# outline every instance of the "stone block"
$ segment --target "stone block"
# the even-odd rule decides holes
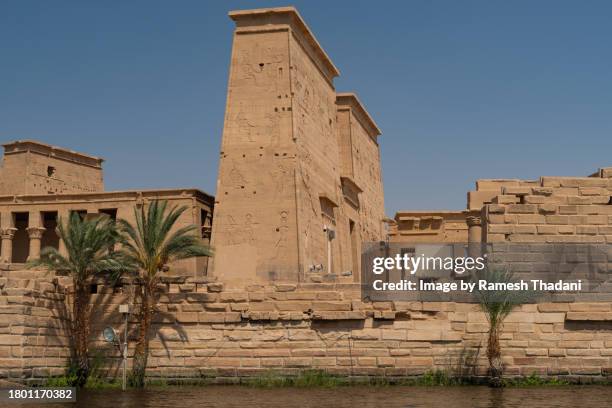
[[[281,284],[277,284],[275,285],[275,289],[280,292],[291,292],[296,290],[297,286],[297,285],[294,284],[285,283]]]
[[[525,351],[526,356],[547,356],[548,354],[548,349],[544,348],[540,349],[537,349],[527,348]]]
[[[286,293],[286,299],[289,300],[313,300],[317,298],[317,293],[315,292],[305,292],[300,290],[300,291]]]
[[[521,196],[525,196],[530,194],[534,191],[530,188],[532,187],[516,186],[510,186],[506,187],[502,187],[502,194]]]
[[[559,234],[574,234],[575,232],[575,228],[574,226],[564,225],[558,225],[557,228]]]
[[[319,301],[313,301],[312,307],[314,311],[351,311],[351,303],[347,301],[343,302]]]
[[[567,312],[566,320],[571,321],[612,321],[612,312]]]
[[[547,196],[539,195],[527,195],[523,199],[526,204],[543,204],[549,202],[550,200]]]
[[[207,290],[210,292],[215,293],[222,292],[224,287],[223,283],[217,282],[213,283],[209,283],[207,286]]]
[[[544,215],[555,214],[558,210],[558,205],[554,203],[543,203],[538,206],[539,212],[540,213]]]
[[[591,177],[565,177],[560,179],[560,186],[563,187],[607,187],[607,180],[601,178]]]
[[[433,357],[398,357],[396,360],[396,367],[407,367],[416,366],[431,367],[433,364]]]
[[[579,312],[606,312],[611,310],[611,305],[607,302],[592,302],[588,303],[584,302],[578,302],[569,304],[569,310]]]
[[[510,234],[514,233],[514,225],[504,224],[492,224],[488,225],[488,232],[491,234]]]
[[[248,310],[249,308],[249,303],[245,303],[231,303],[230,306],[230,310],[236,312],[244,312]]]
[[[380,340],[382,335],[380,329],[363,329],[359,330],[353,330],[351,334],[351,337],[356,340]]]
[[[199,312],[198,315],[198,321],[201,323],[224,323],[225,321],[225,313],[207,312]]]
[[[488,208],[488,213],[491,214],[504,214],[506,209],[504,205],[494,204],[490,204],[486,207]]]
[[[553,225],[537,225],[537,232],[538,234],[547,235],[554,235],[558,233],[558,231],[557,226]]]
[[[393,328],[395,329],[382,329],[382,339],[385,340],[407,340],[406,331],[407,330],[401,330],[397,329]]]
[[[536,234],[537,230],[535,225],[515,225],[514,228],[514,233],[517,234]]]
[[[250,303],[249,308],[250,311],[277,311],[276,302],[266,301],[261,301],[263,302],[258,302]]]
[[[320,292],[316,294],[316,300],[335,301],[339,301],[343,299],[342,293],[341,292],[333,291],[327,291],[323,292]]]
[[[607,188],[597,187],[579,187],[579,191],[580,195],[585,196],[609,195],[608,189]]]
[[[536,213],[538,209],[537,205],[529,204],[509,204],[506,208],[507,213],[514,214],[512,213],[521,214],[532,214]]]
[[[587,226],[579,225],[577,226],[576,227],[576,234],[583,235],[597,235],[598,233],[598,227],[594,225]]]
[[[196,323],[199,321],[198,318],[198,313],[196,312],[179,312],[175,314],[177,322],[180,323]]]
[[[277,307],[279,311],[297,311],[306,312],[312,308],[311,302],[289,301],[283,302],[277,302]]]
[[[542,224],[546,222],[546,218],[544,215],[536,214],[519,214],[518,216],[518,220],[519,224]]]
[[[567,203],[570,205],[587,205],[592,204],[592,200],[591,197],[581,196],[567,196]]]
[[[569,224],[569,216],[565,215],[547,215],[546,218],[546,222],[547,224],[558,225],[565,225]]]
[[[207,312],[208,311],[219,312],[223,312],[228,310],[228,304],[224,303],[206,303],[204,306]]]
[[[515,204],[520,202],[520,198],[516,196],[512,195],[505,195],[501,194],[503,195],[499,195],[495,196],[492,200],[492,203],[502,205]]]
[[[315,311],[312,316],[312,320],[364,320],[366,317],[366,313],[362,311]]]
[[[565,313],[549,312],[551,313],[539,313],[535,315],[535,322],[538,323],[563,323],[565,320]]]
[[[260,302],[264,300],[265,300],[265,293],[263,292],[250,292],[248,293],[249,299],[249,301],[254,302]]]
[[[216,293],[203,293],[197,292],[199,293],[191,293],[187,294],[186,298],[188,302],[195,303],[217,302],[218,294]]]
[[[585,217],[587,221],[583,224],[596,225],[603,225],[608,224],[608,217],[605,215],[590,215]]]
[[[569,310],[569,304],[567,303],[542,303],[537,305],[538,311],[543,312],[565,312]]]
[[[220,298],[218,299],[222,302],[246,302],[248,299],[248,293],[246,292],[222,292],[224,293],[220,293]]]

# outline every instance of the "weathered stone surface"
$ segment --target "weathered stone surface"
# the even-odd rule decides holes
[[[572,321],[612,321],[612,312],[567,312],[566,316],[566,320]]]

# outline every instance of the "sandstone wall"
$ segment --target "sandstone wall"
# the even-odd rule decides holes
[[[0,173],[0,195],[51,194],[73,193],[80,192],[99,192],[104,190],[102,167],[101,169],[102,159],[33,141],[18,141],[4,145],[5,152]]]
[[[11,271],[4,268],[0,271],[0,379],[10,379],[23,381],[33,378],[42,378],[64,374],[69,356],[69,339],[68,335],[69,315],[65,300],[63,289],[55,283],[53,279],[41,277],[40,271]]]
[[[271,370],[292,375],[303,369],[323,369],[331,373],[343,375],[404,376],[417,375],[436,369],[464,375],[484,375],[488,366],[485,356],[488,325],[478,305],[434,302],[385,302],[365,303],[358,300],[359,285],[343,284],[305,284],[297,288],[293,285],[253,286],[239,292],[224,290],[223,284],[200,281],[165,284],[166,294],[162,296],[151,353],[149,375],[165,377],[235,377],[263,375]],[[501,345],[507,375],[529,375],[535,372],[542,375],[597,376],[612,374],[612,323],[601,320],[611,315],[610,303],[560,303],[523,305],[509,316],[504,326]],[[112,298],[109,310],[117,310],[119,298]]]
[[[342,266],[340,261],[341,253],[341,242],[346,236],[339,231],[340,221],[338,210],[342,199],[339,173],[340,159],[336,133],[336,95],[332,80],[334,75],[327,75],[319,69],[320,64],[312,49],[304,44],[304,39],[296,32],[290,39],[292,69],[291,74],[294,94],[293,115],[298,164],[296,170],[296,179],[299,186],[296,197],[296,203],[298,210],[298,242],[303,273],[308,271],[312,265],[323,265],[325,273],[340,274]],[[336,238],[332,240],[332,268],[328,271],[327,252],[327,236],[323,230],[325,225],[339,232]]]
[[[379,152],[376,137],[380,132],[354,94],[337,94],[332,81],[339,73],[297,11],[290,7],[229,12],[236,24],[232,54],[212,238],[216,252],[212,273],[229,285],[239,287],[246,283],[323,281],[357,281],[359,265],[358,250],[363,240],[382,239],[382,222],[384,211]],[[347,118],[339,111],[347,108]]]
[[[292,117],[292,93],[289,43],[291,34],[289,30],[245,29],[237,28],[233,43],[224,130],[222,143],[213,228],[213,243],[216,249],[214,268],[215,274],[226,281],[241,283],[245,280],[252,281],[283,278],[297,280],[295,275],[298,271],[295,176],[296,150]]]
[[[385,302],[365,303],[358,300],[358,284],[322,284],[251,286],[242,291],[227,291],[221,283],[202,279],[166,278],[161,288],[163,292],[154,326],[148,374],[152,377],[201,379],[214,377],[218,381],[235,381],[239,377],[265,375],[271,371],[291,375],[306,369],[322,369],[338,375],[403,377],[422,374],[434,369],[465,376],[485,374],[487,364],[485,357],[487,324],[477,305],[433,302]],[[612,313],[609,303],[577,303],[560,302],[523,305],[509,316],[504,326],[501,345],[507,375],[559,375],[573,378],[610,376],[612,372],[612,335],[609,318]],[[68,352],[61,290],[68,280],[60,277],[58,288],[48,280],[32,279],[32,272],[5,272],[0,282],[3,298],[0,307],[0,377],[32,381],[61,372],[67,360]],[[107,376],[120,375],[118,351],[102,341],[101,332],[109,324],[123,334],[123,320],[118,311],[119,305],[130,300],[130,284],[109,288],[100,283],[92,302],[96,311],[91,341],[92,355],[103,355]],[[134,344],[137,322],[132,319],[130,326],[130,341]]]
[[[595,177],[542,177],[539,182],[520,186],[506,186],[501,188],[501,194],[497,194],[492,200],[492,204],[485,205],[486,242],[499,242],[504,241],[522,243],[612,243],[612,203],[610,198],[612,193],[612,178],[605,168]]]

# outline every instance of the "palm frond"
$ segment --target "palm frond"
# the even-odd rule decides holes
[[[40,258],[27,263],[29,267],[43,266],[50,270],[67,270],[72,276],[74,282],[84,282],[95,274],[106,273],[114,274],[124,272],[133,268],[133,264],[120,254],[114,251],[114,246],[121,240],[114,221],[104,217],[97,217],[89,219],[83,219],[78,213],[73,212],[65,223],[60,218],[58,222],[57,231],[60,239],[64,242],[67,254],[63,255],[56,248],[48,247],[42,249]]]
[[[150,203],[147,208],[134,208],[135,226],[125,220],[119,220],[119,229],[123,235],[122,242],[123,256],[141,269],[142,275],[153,280],[156,275],[167,263],[178,260],[201,256],[212,256],[212,250],[202,243],[201,239],[194,233],[198,228],[194,225],[190,225],[176,228],[177,223],[182,214],[186,211],[188,207],[168,207],[168,202],[155,200]]]

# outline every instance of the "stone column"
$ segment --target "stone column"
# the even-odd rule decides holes
[[[482,222],[480,216],[467,216],[466,220],[468,227],[468,243],[480,243],[482,240]]]
[[[2,262],[9,264],[12,262],[12,257],[13,241],[14,235],[17,230],[18,229],[12,227],[1,229],[1,252]]]
[[[478,215],[468,215],[466,218],[466,222],[468,226],[468,252],[471,257],[476,257],[480,256],[481,251],[482,233],[482,218]]]
[[[43,233],[45,229],[41,227],[28,227],[27,230],[29,237],[29,252],[28,261],[34,260],[40,258],[41,246],[41,241]]]

